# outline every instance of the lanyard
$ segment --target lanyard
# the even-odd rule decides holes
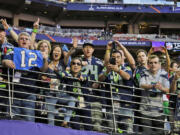
[[[113,81],[116,83],[118,83],[119,78],[119,74],[118,74],[113,71],[112,74],[113,72]]]
[[[112,74],[113,72],[113,81],[116,83],[118,83],[119,78],[119,74],[114,72],[113,70]],[[118,68],[121,69],[121,67]]]

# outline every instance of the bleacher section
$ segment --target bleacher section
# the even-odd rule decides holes
[[[66,41],[70,42],[72,41],[71,38],[74,37],[78,37],[79,40],[106,40],[110,39],[124,41],[122,40],[133,41],[155,41],[174,42],[179,42],[180,39],[179,36],[173,36],[153,34],[114,34],[107,32],[104,31],[104,29],[71,29],[52,27],[47,26],[43,26],[41,25],[38,32],[37,37],[37,39],[41,40],[42,39],[51,40],[47,35],[51,36],[55,41],[55,42],[62,43],[67,43]],[[20,31],[25,31],[31,33],[32,31],[32,29],[28,28],[15,28],[16,33],[20,33]]]

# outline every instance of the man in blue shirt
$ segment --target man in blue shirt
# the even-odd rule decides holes
[[[7,110],[7,106],[6,106],[8,103],[8,85],[4,82],[7,82],[8,78],[9,77],[5,76],[6,75],[8,75],[7,70],[7,68],[3,68],[2,65],[2,59],[4,58],[4,54],[9,51],[11,51],[11,48],[14,46],[12,45],[11,44],[7,42],[6,34],[4,26],[0,23],[0,46],[1,44],[0,51],[0,65],[1,65],[0,69],[0,73],[3,74],[3,76],[0,77],[0,81],[3,81],[1,82],[0,83],[0,96],[3,96],[1,97],[0,98],[0,103],[5,105],[0,105],[0,114],[1,112],[5,112],[9,111]],[[5,114],[1,114],[4,116],[5,116]],[[8,48],[10,49],[7,49]]]
[[[101,74],[99,76],[99,81],[104,81],[112,84],[111,86],[107,86],[109,92],[106,97],[108,97],[107,104],[110,106],[106,108],[108,109],[107,110],[112,113],[115,113],[115,116],[109,115],[108,116],[109,120],[111,120],[109,123],[109,127],[119,129],[115,132],[121,131],[122,129],[129,133],[132,133],[133,131],[133,116],[132,105],[130,102],[133,98],[132,99],[133,92],[131,88],[127,88],[123,87],[122,86],[122,85],[131,86],[132,82],[132,72],[130,68],[122,66],[121,64],[122,62],[122,55],[120,51],[116,50],[114,50],[110,59],[114,58],[114,62],[113,63],[111,59],[109,62],[103,70]],[[113,125],[113,116],[115,119],[115,125]],[[121,86],[117,86],[117,85],[121,85]]]
[[[13,77],[13,82],[15,83],[14,95],[15,99],[13,101],[12,113],[15,115],[20,116],[24,115],[23,118],[24,119],[28,121],[35,121],[35,115],[34,111],[35,107],[36,95],[33,95],[39,91],[36,90],[38,89],[34,87],[36,83],[35,79],[39,78],[38,77],[38,74],[33,72],[21,71],[16,71],[15,69],[15,73]],[[25,32],[23,32],[19,34],[18,41],[18,45],[19,47],[29,49],[30,47],[31,42],[31,38],[29,34]],[[13,56],[14,52],[12,48],[10,51],[6,52],[6,53],[3,59],[3,65],[8,68],[14,69],[16,68],[14,63],[13,62]],[[47,60],[48,55],[42,53],[44,60],[44,64],[42,68],[40,69],[41,71],[45,71],[46,70],[48,65]],[[39,71],[39,69],[36,67],[32,67],[31,70],[35,71]],[[9,50],[9,48],[6,49]]]
[[[103,68],[103,64],[101,60],[93,56],[94,50],[94,46],[92,42],[90,41],[88,42],[84,42],[82,51],[83,49],[84,56],[82,58],[82,62],[83,66],[82,69],[82,73],[88,75],[89,80],[98,81],[98,76],[101,72]],[[96,120],[99,119],[102,119],[102,113],[100,112],[95,112],[92,110],[97,109],[100,111],[102,110],[102,106],[104,103],[104,102],[103,98],[98,98],[92,97],[93,99],[93,103],[91,105],[92,113],[92,117],[98,118],[93,120],[94,126],[94,130],[101,130],[100,126],[102,122],[101,120]],[[89,81],[89,87],[91,88],[93,96],[100,96],[104,97],[104,92],[100,92],[100,91],[94,89],[100,88],[98,87],[100,86],[96,83],[91,82],[93,81]]]
[[[148,68],[148,63],[147,65],[148,59],[147,52],[145,50],[141,49],[139,49],[139,51],[138,49],[136,53],[137,61],[137,66],[134,66],[134,83],[135,87],[138,87],[139,88],[139,82],[142,75],[143,77],[144,71],[146,71]],[[139,102],[141,101],[141,92],[142,90],[140,89],[135,89],[135,93],[134,91],[136,97],[135,98],[135,102],[138,102],[134,104],[136,105],[135,106],[136,110],[139,110],[139,106],[140,106]],[[135,122],[138,126],[140,123],[140,119],[137,117],[139,117],[142,115],[138,112],[140,111],[135,111],[135,116],[138,116],[136,117],[135,118]],[[137,132],[141,129],[137,126],[135,126],[135,129]]]

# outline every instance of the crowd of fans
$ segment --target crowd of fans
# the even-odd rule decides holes
[[[73,45],[70,50],[65,46],[55,45],[51,46],[50,42],[46,40],[35,42],[37,32],[39,25],[39,20],[36,21],[33,26],[32,36],[25,32],[21,32],[18,36],[6,22],[6,20],[1,19],[0,30],[1,58],[1,62],[3,67],[1,73],[0,109],[1,114],[7,113],[18,119],[36,122],[38,120],[34,118],[41,116],[45,111],[47,119],[47,124],[56,125],[57,115],[61,113],[64,114],[60,126],[68,128],[101,131],[107,126],[108,131],[114,131],[120,134],[123,133],[131,134],[141,132],[144,134],[154,134],[163,135],[165,131],[171,131],[180,134],[179,127],[179,106],[180,76],[179,61],[171,62],[167,49],[163,47],[159,50],[152,48],[147,52],[141,49],[136,52],[137,58],[137,64],[127,48],[117,41],[111,41],[107,44],[106,49],[105,56],[103,61],[93,56],[94,46],[90,41],[84,43],[82,48],[83,56],[71,57],[76,50],[78,43],[78,39],[73,37]],[[43,61],[43,65],[40,69],[34,66],[28,71],[16,70],[14,62],[14,46],[7,41],[5,30],[9,31],[13,38],[17,43],[19,47],[29,50],[38,50],[42,53]],[[14,92],[9,95],[8,91],[12,86],[8,86],[7,80],[13,84]],[[158,57],[159,53],[165,54],[165,61]],[[4,76],[8,74],[12,76],[12,80]],[[13,100],[7,100],[10,95]],[[41,114],[35,114],[37,109]],[[7,105],[11,103],[13,107]],[[170,127],[168,128],[168,123]]]

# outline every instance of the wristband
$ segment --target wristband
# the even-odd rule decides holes
[[[10,32],[12,29],[12,27],[8,27],[7,31]]]
[[[38,29],[33,29],[33,31],[31,32],[37,33],[38,31]]]

